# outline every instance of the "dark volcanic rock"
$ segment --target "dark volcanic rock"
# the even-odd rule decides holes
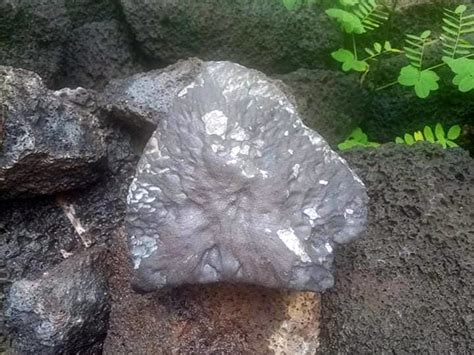
[[[435,145],[419,144],[411,147],[391,144],[375,150],[359,150],[348,152],[345,156],[367,185],[370,201],[368,229],[361,239],[340,249],[336,258],[336,284],[334,289],[324,294],[322,300],[321,354],[348,354],[386,353],[409,354],[419,353],[434,354],[474,354],[474,290],[472,280],[474,273],[474,162],[464,150],[443,150]]]
[[[180,61],[166,68],[138,74],[125,79],[114,80],[108,84],[101,96],[100,105],[103,110],[113,117],[122,121],[127,124],[140,128],[144,128],[152,132],[154,131],[159,121],[168,115],[175,97],[181,90],[192,82],[199,73],[201,69],[202,63],[199,59],[192,58],[187,60]]]
[[[294,72],[273,77],[283,81],[289,88],[285,91],[293,96],[299,113],[307,126],[318,131],[330,145],[336,145],[345,140],[360,123],[366,115],[369,100],[368,93],[360,84],[356,77],[347,75],[343,73],[327,70],[315,70],[301,69]]]
[[[131,40],[128,39],[126,29],[123,24],[115,20],[88,23],[78,28],[73,31],[66,47],[65,54],[67,59],[66,68],[64,69],[65,75],[61,83],[66,86],[71,83],[75,86],[81,86],[98,89],[104,87],[107,82],[112,79],[129,75],[139,71],[140,67],[137,63],[136,55],[133,53]]]
[[[98,353],[107,331],[109,308],[108,291],[104,266],[104,251],[94,250],[73,256],[35,280],[25,279],[16,282],[12,285],[8,296],[6,314],[9,326],[15,334],[14,348],[23,353],[59,353],[70,354],[79,352],[86,349],[91,353]],[[96,351],[92,350],[97,344]]]
[[[113,0],[11,0],[0,2],[0,64],[32,70],[40,75],[49,87],[80,86],[99,88],[107,81],[121,75],[129,75],[139,70],[140,66],[133,47],[132,37],[124,24],[120,24],[121,14],[117,2]]]
[[[103,133],[99,128],[97,118],[66,100],[60,98],[46,88],[39,76],[29,71],[7,67],[0,67],[0,85],[2,85],[2,103],[5,110],[2,129],[4,138],[0,155],[0,198],[19,197],[50,194],[82,187],[98,179],[101,173],[105,151]]]
[[[332,23],[319,6],[308,6],[294,12],[287,11],[281,1],[269,0],[241,0],[227,1],[205,0],[198,1],[192,0],[171,1],[159,0],[120,0],[127,20],[135,34],[137,40],[146,54],[170,64],[180,59],[196,56],[204,60],[227,60],[235,62],[270,73],[291,71],[301,67],[320,67],[331,61],[329,53],[342,44],[342,36],[336,24]]]
[[[131,250],[136,268],[136,288],[147,291],[170,285],[224,281],[256,284],[268,287],[318,291],[331,287],[334,283],[331,269],[334,245],[354,240],[365,226],[367,200],[363,184],[318,134],[304,126],[294,107],[282,91],[262,74],[228,62],[207,62],[194,82],[180,92],[169,115],[161,121],[149,142],[137,168],[137,175],[130,187],[128,217]]]
[[[5,271],[8,276],[5,281],[6,291],[11,282],[24,278],[34,278],[62,262],[65,258],[78,253],[87,245],[108,245],[116,248],[116,230],[122,226],[125,214],[127,193],[141,149],[140,142],[135,143],[127,130],[113,122],[103,122],[107,151],[106,168],[101,180],[83,189],[63,194],[59,198],[47,197],[0,201],[0,273]],[[93,110],[94,104],[92,93],[82,89],[75,90],[62,90],[60,94],[62,98],[71,100],[81,107]],[[0,322],[0,334],[5,333]],[[1,262],[6,263],[3,269]],[[0,300],[2,291],[0,288]]]

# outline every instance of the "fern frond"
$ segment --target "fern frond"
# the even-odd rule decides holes
[[[411,65],[422,71],[422,66],[424,50],[427,43],[430,35],[430,31],[425,31],[419,36],[408,34],[405,40],[406,46],[404,47],[405,57],[409,60]]]
[[[467,55],[471,53],[474,46],[465,39],[464,35],[474,32],[474,14],[469,15],[465,15],[466,7],[462,5],[457,7],[454,11],[448,9],[444,9],[444,13],[441,40],[443,44],[443,52],[447,57],[455,59],[458,55]]]
[[[358,4],[354,6],[351,10],[360,20],[363,26],[366,31],[370,31],[375,29],[379,27],[388,19],[388,13],[382,10],[380,5],[377,2],[377,0],[360,0]]]

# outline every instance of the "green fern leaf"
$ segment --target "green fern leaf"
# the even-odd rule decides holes
[[[474,32],[474,14],[466,15],[465,13],[467,9],[465,5],[460,5],[453,11],[445,8],[443,20],[444,24],[442,27],[443,32],[441,36],[441,40],[443,44],[443,53],[449,57],[454,59],[457,57],[470,54],[474,46],[465,39],[464,35]]]
[[[414,35],[410,34],[406,35],[406,39],[405,41],[406,45],[404,48],[405,56],[410,62],[412,66],[422,71],[423,58],[424,50],[427,42],[431,33],[429,31],[425,31],[419,36]]]
[[[363,26],[366,31],[370,31],[375,29],[379,27],[388,19],[388,15],[385,11],[381,10],[381,7],[376,0],[360,0],[358,4],[353,7],[352,13],[359,18]]]

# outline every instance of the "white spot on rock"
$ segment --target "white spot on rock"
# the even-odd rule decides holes
[[[300,170],[300,164],[295,164],[292,169],[292,171],[293,171],[291,176],[295,178],[297,178],[299,176]]]
[[[230,135],[230,138],[235,140],[240,141],[248,140],[249,138],[247,134],[243,128],[239,127],[238,127],[234,129]]]
[[[290,228],[277,231],[277,234],[280,239],[285,245],[285,246],[301,259],[301,261],[306,262],[311,262],[311,259],[305,251],[303,246],[301,242],[295,234],[293,229],[290,226]]]
[[[328,181],[324,180],[319,180],[319,184],[324,185],[328,185]]]
[[[333,249],[329,243],[326,243],[325,246],[326,250],[330,253],[332,253]]]
[[[311,220],[314,220],[320,217],[320,216],[317,212],[315,208],[308,208],[304,210],[303,213],[308,216]]]
[[[202,117],[202,119],[205,125],[206,133],[210,135],[215,134],[220,136],[224,135],[227,129],[227,124],[228,118],[224,115],[222,111],[218,110],[215,110],[208,113]]]

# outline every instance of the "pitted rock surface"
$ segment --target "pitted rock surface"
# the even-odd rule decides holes
[[[130,187],[128,202],[128,223],[129,241],[136,271],[135,287],[145,292],[167,286],[224,281],[257,284],[265,287],[317,291],[332,287],[334,280],[331,272],[334,248],[340,243],[346,243],[356,238],[365,226],[367,197],[363,183],[317,133],[304,126],[294,107],[278,87],[259,72],[228,62],[207,62],[194,82],[179,93],[169,117],[161,121],[151,138],[139,163],[136,177]]]
[[[149,129],[150,133],[154,131],[159,121],[168,114],[171,108],[173,101],[178,93],[185,87],[194,81],[200,70],[202,63],[198,58],[191,58],[189,59],[180,61],[163,69],[159,69],[144,73],[139,73],[127,78],[113,80],[106,87],[101,96],[100,105],[103,111],[129,125],[141,128]]]
[[[72,354],[83,353],[96,354],[100,353],[101,344],[106,334],[109,315],[109,301],[105,267],[105,251],[100,249],[94,249],[83,252],[68,259],[36,279],[23,279],[15,282],[11,287],[7,301],[6,312],[7,321],[11,331],[15,334],[14,349],[23,354]]]
[[[3,136],[0,152],[0,198],[28,197],[38,195],[46,195],[83,187],[101,177],[105,154],[105,145],[103,132],[96,117],[63,97],[64,92],[55,92],[48,90],[39,76],[33,72],[0,66],[0,89],[1,97],[0,106],[2,110],[0,123]]]

